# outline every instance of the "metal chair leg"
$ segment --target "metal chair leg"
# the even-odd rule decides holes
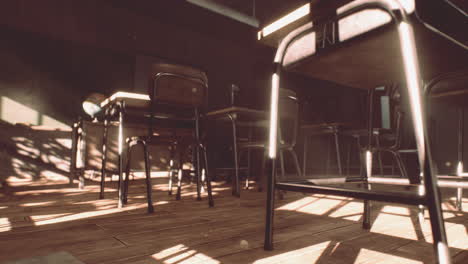
[[[172,195],[173,183],[173,174],[174,156],[175,146],[171,146],[170,159],[169,163],[168,178],[169,178],[168,189],[169,189],[168,192],[169,195]]]
[[[297,155],[293,149],[290,149],[288,150],[292,157],[294,161],[295,166],[297,175],[298,175],[298,178],[302,178],[302,173],[300,168],[299,161]]]
[[[180,200],[181,198],[181,187],[182,183],[183,169],[183,152],[181,149],[179,152],[179,161],[178,178],[177,189],[176,200]]]
[[[207,151],[205,147],[202,147],[203,153],[204,154],[205,170],[206,177],[205,177],[207,188],[208,195],[208,199],[209,207],[213,207],[214,206],[214,202],[212,194],[211,176],[208,169],[208,164]]]
[[[146,175],[147,198],[148,208],[148,213],[153,213],[154,211],[154,209],[152,199],[152,191],[151,176],[151,172],[149,156],[148,149],[146,142],[142,142],[142,143],[144,150],[145,167]]]
[[[266,220],[265,229],[264,250],[273,250],[273,231],[274,209],[275,187],[276,170],[275,163],[275,159],[269,159],[271,170],[271,175],[267,179],[267,188],[266,211]]]
[[[402,177],[406,179],[408,179],[408,176],[405,165],[401,157],[401,154],[399,152],[393,151],[391,152],[394,156],[400,171]]]
[[[463,211],[462,205],[463,203],[463,188],[457,188],[456,205],[456,206],[459,211]]]
[[[108,126],[109,121],[105,116],[104,120],[104,130],[103,134],[102,151],[102,156],[101,173],[100,192],[99,199],[104,199],[105,179],[106,166],[107,158],[107,146]],[[107,116],[107,112],[106,110],[106,114]]]
[[[127,146],[127,159],[125,176],[123,194],[123,204],[127,204],[128,202],[128,197],[129,179],[130,174],[131,158],[131,153],[132,143],[134,142],[128,141]]]
[[[334,133],[335,144],[336,152],[338,171],[340,176],[344,175],[343,174],[342,166],[341,161],[341,153],[339,143],[339,138],[338,133]]]
[[[284,180],[285,178],[285,172],[284,157],[283,150],[279,150],[280,162],[281,175],[281,179]]]
[[[363,219],[362,228],[368,230],[371,228],[371,222],[370,218],[371,208],[371,202],[368,200],[364,200],[363,203],[364,208],[363,213]]]
[[[248,149],[247,152],[247,171],[246,176],[245,189],[248,190],[249,188],[249,179],[251,172],[251,149]]]

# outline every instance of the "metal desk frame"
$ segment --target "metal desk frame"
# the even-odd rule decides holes
[[[285,55],[288,49],[293,42],[308,33],[313,33],[317,26],[310,23],[296,29],[289,33],[279,44],[273,63],[273,69],[271,95],[269,153],[268,163],[272,174],[268,177],[267,192],[264,250],[273,250],[273,225],[275,189],[313,193],[338,195],[360,199],[364,199],[364,214],[363,228],[370,229],[370,209],[369,200],[374,200],[407,204],[426,205],[429,210],[435,255],[438,263],[451,263],[441,206],[440,194],[437,184],[437,178],[433,171],[430,149],[428,142],[429,134],[426,126],[424,112],[425,108],[419,74],[419,68],[416,51],[413,28],[404,9],[397,0],[370,0],[343,8],[326,23],[330,21],[334,22],[363,10],[375,9],[383,11],[389,15],[398,31],[401,46],[400,50],[403,60],[408,91],[412,102],[411,106],[419,161],[423,170],[425,193],[408,193],[403,195],[400,193],[380,192],[371,189],[371,185],[364,181],[367,186],[364,190],[309,184],[302,182],[276,182],[276,168],[278,125],[278,102],[281,72]],[[367,177],[371,171],[370,141],[366,155]],[[331,48],[341,41],[337,40],[313,52],[310,56]]]
[[[218,119],[227,118],[231,121],[232,135],[232,141],[234,164],[234,179],[232,182],[232,194],[235,196],[240,197],[240,189],[239,166],[239,160],[237,138],[237,126],[244,124],[239,121],[239,116],[249,116],[253,119],[259,120],[257,119],[267,120],[267,112],[259,110],[252,109],[244,107],[239,107],[234,106],[226,108],[209,112],[205,115],[209,119]],[[248,180],[246,185],[248,188]]]

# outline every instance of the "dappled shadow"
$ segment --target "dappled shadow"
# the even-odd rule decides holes
[[[2,173],[0,177],[11,176],[17,177],[23,179],[31,179],[35,180],[39,179],[44,172],[49,171],[64,176],[68,176],[69,170],[71,147],[71,131],[60,129],[54,130],[36,126],[14,125],[4,122],[0,122],[0,146],[3,150],[1,154]],[[2,181],[7,180],[4,177]]]

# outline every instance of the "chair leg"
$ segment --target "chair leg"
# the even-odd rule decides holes
[[[198,201],[202,200],[201,195],[201,176],[200,157],[200,150],[198,144],[193,144],[195,145],[192,145],[194,157],[195,171],[195,178],[197,186],[196,185],[197,191],[197,199]]]
[[[271,167],[271,174],[267,179],[267,188],[266,211],[266,220],[265,229],[264,250],[273,250],[273,231],[274,209],[275,187],[276,170],[275,163],[275,159],[269,159]]]
[[[174,158],[174,154],[175,146],[171,146],[170,157],[169,165],[168,178],[169,181],[168,186],[168,194],[171,195],[172,195],[173,179],[173,172]]]
[[[363,204],[364,208],[363,217],[363,221],[362,225],[363,229],[369,230],[371,228],[370,213],[371,209],[371,205],[369,200],[364,200]]]
[[[245,189],[248,190],[249,188],[249,179],[251,172],[251,149],[248,149],[247,152],[247,171],[246,176]]]
[[[408,176],[405,166],[401,157],[400,153],[395,151],[390,152],[394,155],[396,161],[400,171],[401,175],[402,178],[409,179]]]
[[[179,153],[179,161],[178,178],[177,189],[176,200],[180,200],[181,198],[181,187],[182,183],[183,169],[183,154],[184,154],[182,150],[180,150]]]
[[[203,146],[202,148],[204,156],[205,167],[205,171],[206,177],[205,177],[207,188],[208,195],[208,199],[209,207],[213,207],[214,206],[214,202],[212,194],[212,192],[211,177],[208,168],[208,163],[207,152],[206,147]]]
[[[283,150],[279,150],[280,161],[281,175],[281,179],[284,180],[285,178],[285,172],[284,157]]]
[[[336,151],[336,155],[338,170],[339,175],[342,176],[343,174],[342,166],[341,161],[341,154],[339,142],[339,138],[338,133],[334,133],[335,145]]]
[[[280,178],[281,180],[285,180],[285,174],[284,157],[284,150],[278,150],[279,155],[280,159],[280,164],[281,174]],[[276,193],[278,200],[284,200],[284,197],[285,191],[281,190],[277,190]]]
[[[463,203],[463,188],[457,188],[456,205],[456,206],[459,211],[463,211],[462,205]]]
[[[102,156],[101,173],[100,192],[99,199],[104,199],[105,179],[106,166],[107,158],[107,144],[108,128],[108,124],[109,122],[106,116],[104,119],[104,130],[103,135],[102,152]]]
[[[302,178],[302,173],[300,168],[299,161],[297,155],[293,149],[292,149],[287,150],[289,151],[293,158],[296,169],[296,172],[298,176],[298,178]]]
[[[153,213],[154,211],[154,209],[152,199],[152,192],[151,175],[151,171],[149,157],[148,148],[146,142],[142,142],[144,149],[145,168],[146,174],[146,179],[147,195],[148,209],[148,213]]]
[[[129,179],[131,162],[131,153],[132,143],[134,142],[128,141],[127,146],[127,159],[125,176],[123,194],[123,204],[127,204],[128,202],[128,197]]]
[[[383,164],[382,160],[381,151],[377,151],[377,156],[379,164],[381,177],[385,176],[384,175]],[[379,149],[380,147],[380,141],[378,136],[376,136],[375,140],[377,148]]]

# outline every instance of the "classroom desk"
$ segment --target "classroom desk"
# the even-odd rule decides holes
[[[240,195],[239,165],[238,154],[237,129],[238,126],[249,127],[255,126],[255,122],[260,121],[264,121],[268,120],[268,112],[260,110],[251,109],[251,108],[233,106],[208,112],[205,117],[209,120],[225,120],[231,122],[232,128],[232,142],[235,174],[232,183],[232,194],[239,197]],[[246,185],[248,188],[248,180]]]

